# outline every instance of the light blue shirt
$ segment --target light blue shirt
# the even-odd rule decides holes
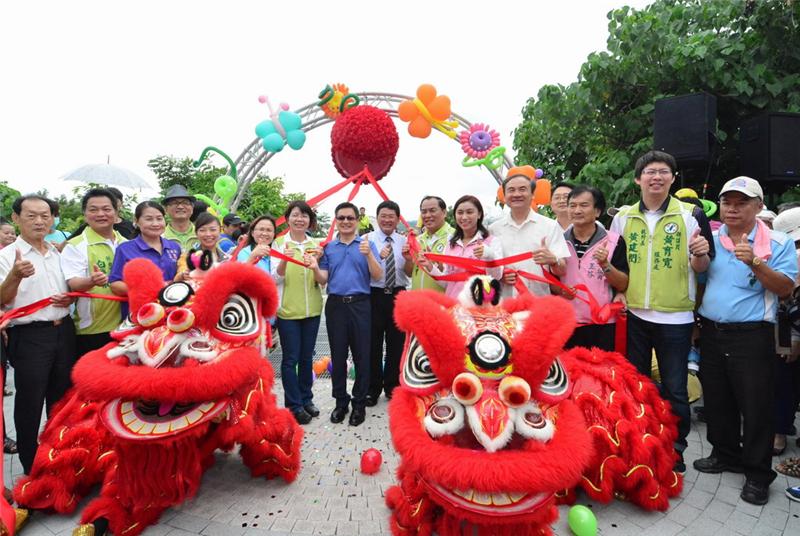
[[[272,277],[274,278],[275,276],[272,269],[270,256],[260,258],[256,264],[254,265],[260,268]],[[250,258],[252,254],[252,246],[246,246],[239,251],[237,255],[237,261],[242,262],[247,262]]]
[[[409,283],[409,278],[404,271],[405,261],[402,255],[402,250],[406,242],[406,237],[396,232],[391,233],[392,243],[392,249],[394,254],[395,266],[395,283],[394,287],[407,287]],[[379,229],[368,234],[371,243],[379,252],[385,247],[387,235]],[[386,272],[385,260],[378,255],[376,258],[379,262],[384,271],[384,275],[378,280],[371,281],[371,287],[378,288],[385,288],[385,270]]]
[[[716,322],[725,323],[735,323],[765,321],[774,323],[779,299],[776,294],[767,291],[755,276],[751,268],[737,259],[733,253],[722,246],[719,239],[720,234],[727,235],[727,226],[723,225],[719,230],[713,233],[716,254],[708,267],[706,287],[699,313],[703,317]],[[770,234],[770,244],[772,255],[765,262],[770,268],[785,275],[792,281],[796,280],[798,272],[798,263],[793,241],[787,234],[772,230]],[[753,244],[756,228],[748,236],[749,243]]]

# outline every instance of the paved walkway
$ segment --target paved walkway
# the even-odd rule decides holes
[[[388,512],[382,496],[391,484],[398,459],[392,448],[388,430],[386,402],[382,397],[376,407],[368,409],[366,422],[357,428],[329,423],[328,416],[333,407],[328,379],[319,379],[314,386],[315,399],[323,414],[305,427],[302,473],[293,484],[252,479],[236,454],[217,453],[216,464],[205,476],[198,496],[192,501],[166,512],[159,523],[145,531],[146,536],[187,536],[201,534],[207,536],[256,536],[297,534],[342,535],[388,534]],[[601,534],[606,535],[773,535],[800,535],[800,503],[789,501],[782,493],[790,482],[781,474],[771,486],[771,499],[765,507],[750,506],[739,498],[744,476],[731,474],[716,475],[698,474],[691,466],[691,460],[708,455],[710,448],[705,439],[705,425],[694,421],[686,454],[687,469],[683,494],[674,500],[668,512],[646,512],[630,504],[616,501],[606,505],[594,504],[582,495],[578,502],[590,506],[596,513]],[[23,531],[23,536],[69,535],[79,519],[75,516],[36,515]],[[361,475],[359,468],[361,451],[371,447],[381,450],[384,457],[383,469],[374,476]],[[6,484],[20,476],[21,468],[17,456],[5,455],[4,475]],[[553,526],[557,535],[571,535],[566,523],[568,507],[562,506],[560,520]],[[4,398],[5,416],[13,416],[13,396]],[[785,456],[800,456],[792,437]],[[8,425],[13,438],[13,419]],[[800,480],[792,479],[792,485],[800,484]]]

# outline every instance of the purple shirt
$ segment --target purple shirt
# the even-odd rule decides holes
[[[148,245],[140,235],[132,240],[119,245],[116,250],[109,278],[110,283],[123,280],[123,270],[128,261],[138,258],[145,258],[154,263],[161,271],[165,281],[172,281],[177,274],[177,262],[181,252],[180,246],[176,242],[161,237],[162,252],[160,253]]]

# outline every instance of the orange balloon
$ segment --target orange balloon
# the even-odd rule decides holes
[[[551,182],[547,179],[538,179],[535,184],[535,190],[533,195],[532,206],[535,208],[542,205],[549,205],[551,200]]]
[[[407,100],[400,103],[398,107],[398,115],[401,120],[405,122],[411,121],[419,115],[419,111],[415,104],[411,100]]]
[[[444,121],[450,116],[451,110],[451,105],[449,97],[441,95],[434,98],[427,106],[430,113],[433,118],[439,121]]]
[[[326,356],[314,362],[312,366],[312,369],[317,376],[319,376],[324,373],[327,369],[328,364],[331,358],[328,356]]]
[[[413,120],[409,125],[408,130],[410,135],[414,137],[423,138],[427,138],[430,134],[432,129],[431,125],[425,118],[420,115]]]
[[[423,84],[418,87],[417,92],[417,96],[421,101],[427,105],[429,103],[435,98],[437,93],[436,89],[433,85],[429,84]]]
[[[498,187],[496,197],[500,204],[505,204],[504,194],[502,185]]]

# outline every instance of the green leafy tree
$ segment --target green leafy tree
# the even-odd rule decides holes
[[[191,194],[203,194],[213,198],[214,192],[214,182],[218,177],[227,173],[227,168],[214,167],[208,159],[195,168],[193,164],[193,159],[188,157],[180,158],[172,156],[160,155],[148,161],[148,166],[156,176],[163,196],[171,186],[181,185],[187,188]]]
[[[655,100],[665,97],[703,91],[716,96],[718,112],[716,134],[719,144],[714,174],[716,185],[738,172],[738,128],[743,119],[763,111],[800,111],[800,28],[800,2],[792,0],[757,1],[751,0],[658,0],[644,9],[636,10],[626,7],[609,12],[607,50],[590,54],[580,70],[577,81],[567,85],[545,85],[523,108],[523,120],[513,135],[518,164],[528,163],[544,169],[546,176],[557,181],[566,180],[591,184],[603,190],[611,204],[629,202],[638,196],[633,183],[633,168],[636,158],[653,147],[653,117]]]
[[[214,183],[218,177],[227,173],[227,168],[214,167],[208,159],[195,168],[190,157],[181,158],[161,155],[150,160],[147,165],[156,175],[162,195],[171,187],[178,184],[185,186],[193,194],[203,194],[213,198],[214,192]],[[277,218],[282,215],[289,202],[296,199],[304,199],[304,195],[300,193],[284,194],[284,183],[281,177],[270,177],[259,174],[249,187],[237,209],[237,213],[243,220],[250,220],[262,214],[271,214]]]
[[[0,216],[10,221],[11,221],[12,206],[15,199],[21,195],[19,191],[9,186],[6,181],[0,179]]]

